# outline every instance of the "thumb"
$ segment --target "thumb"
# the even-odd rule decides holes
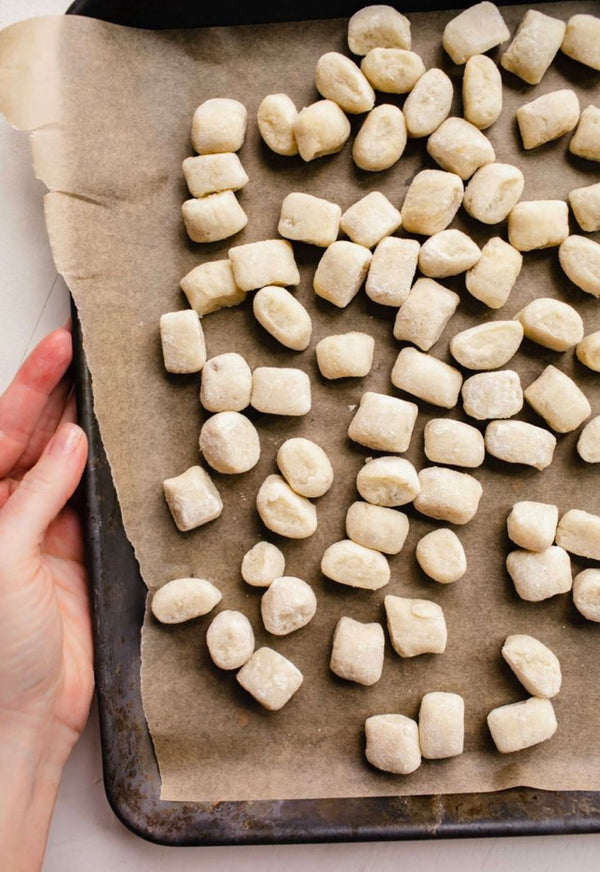
[[[0,553],[8,554],[8,545],[12,554],[27,557],[39,548],[48,527],[62,509],[77,487],[84,468],[87,454],[87,440],[84,432],[77,424],[63,423],[49,442],[36,464],[23,478],[18,487],[9,498],[0,512]]]

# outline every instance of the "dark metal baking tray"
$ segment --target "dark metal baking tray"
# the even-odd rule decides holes
[[[547,791],[521,788],[481,794],[205,803],[161,802],[160,777],[144,715],[140,690],[140,632],[143,620],[146,590],[131,545],[125,536],[118,501],[94,413],[92,387],[75,310],[74,333],[80,419],[89,437],[90,449],[83,489],[86,506],[88,557],[92,591],[97,680],[105,789],[114,812],[130,830],[151,841],[174,846],[195,845],[387,840],[484,836],[583,833],[600,832],[600,793]],[[76,0],[69,12],[127,25],[157,29],[345,16],[367,4],[330,0],[306,0],[294,7],[269,0],[240,7],[237,0],[222,0],[214,6],[181,0],[161,2],[122,0]],[[408,1],[401,9],[422,11],[427,5]],[[459,5],[437,1],[430,8]]]

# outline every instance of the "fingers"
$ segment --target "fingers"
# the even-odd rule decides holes
[[[78,418],[77,413],[77,408],[75,395],[72,390],[63,409],[59,424],[68,423],[77,423]]]
[[[70,506],[66,506],[49,526],[42,545],[44,554],[64,560],[69,560],[83,564],[85,555],[81,520],[79,516]]]
[[[26,360],[5,392],[0,398],[0,478],[5,477],[13,468],[26,449],[50,398],[65,374],[72,359],[72,346],[70,332],[64,328],[59,328],[43,339]]]
[[[25,565],[28,559],[36,557],[49,527],[63,509],[67,501],[72,495],[82,475],[87,454],[87,441],[83,430],[75,424],[67,422],[62,424],[48,444],[35,466],[26,474],[16,490],[10,495],[0,513],[0,553],[7,558],[12,557]]]
[[[76,422],[75,402],[72,393],[72,380],[66,375],[52,392],[40,417],[26,447],[11,472],[11,477],[20,478],[25,473],[36,463],[45,447],[56,431],[59,424],[66,420]],[[67,405],[71,406],[72,397],[72,407],[68,417],[65,417]]]

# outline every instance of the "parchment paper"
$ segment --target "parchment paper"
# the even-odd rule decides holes
[[[198,462],[197,438],[201,421],[197,378],[168,376],[162,368],[158,330],[159,315],[187,305],[177,283],[196,263],[224,257],[231,245],[275,236],[281,200],[294,189],[336,200],[344,209],[370,190],[382,190],[398,206],[415,172],[430,164],[421,141],[410,141],[401,162],[385,173],[369,175],[354,168],[349,151],[309,164],[273,155],[261,144],[253,118],[264,95],[283,90],[301,107],[317,98],[313,83],[314,62],[327,50],[346,51],[344,20],[178,32],[143,32],[70,17],[27,21],[0,34],[0,106],[13,124],[31,130],[36,172],[47,183],[46,214],[54,255],[78,305],[94,387],[95,407],[119,495],[125,525],[150,590],[179,575],[211,578],[223,591],[222,608],[242,609],[251,619],[259,645],[268,643],[292,660],[305,675],[303,687],[280,713],[267,713],[236,684],[235,676],[215,669],[206,653],[205,632],[212,615],[178,627],[160,626],[147,616],[143,632],[143,698],[162,776],[162,798],[172,800],[270,799],[486,791],[517,785],[562,789],[600,789],[600,683],[597,679],[600,627],[581,619],[567,594],[534,605],[518,599],[503,564],[510,544],[505,533],[505,517],[518,498],[555,502],[562,512],[574,507],[600,512],[599,468],[580,462],[575,450],[578,432],[559,437],[554,464],[542,473],[488,459],[474,474],[485,487],[480,509],[473,522],[457,530],[467,552],[469,571],[456,585],[440,586],[420,573],[413,554],[417,540],[438,525],[408,508],[411,528],[404,550],[391,560],[392,581],[377,593],[348,589],[322,578],[318,567],[325,547],[344,536],[344,513],[356,496],[355,475],[370,451],[348,442],[345,432],[364,389],[395,393],[388,378],[399,346],[391,337],[393,311],[372,305],[362,292],[345,311],[315,299],[310,281],[321,250],[295,246],[303,281],[295,293],[313,315],[314,331],[310,348],[300,355],[277,346],[252,318],[251,303],[204,318],[209,356],[236,349],[252,365],[300,366],[311,374],[313,411],[299,420],[249,413],[259,429],[263,452],[258,466],[244,477],[214,475],[226,507],[218,520],[189,534],[178,534],[162,497],[162,481]],[[275,449],[291,434],[312,437],[328,451],[336,471],[335,485],[318,503],[319,528],[306,542],[277,541],[286,554],[286,573],[308,579],[320,600],[317,615],[308,627],[285,638],[270,637],[261,626],[260,591],[244,585],[238,569],[244,552],[265,533],[254,508],[255,493],[264,476],[275,471]],[[200,101],[213,96],[231,96],[246,103],[251,123],[240,156],[252,181],[238,196],[250,219],[247,228],[231,240],[205,247],[188,242],[179,207],[186,196],[180,163],[189,153],[191,115]],[[383,596],[388,593],[434,599],[444,607],[449,633],[447,653],[403,660],[387,647],[383,678],[369,689],[336,679],[328,669],[332,633],[339,616],[384,621]],[[571,188],[596,181],[599,168],[567,154],[568,136],[531,153],[521,150],[513,116],[518,104],[559,87],[576,87],[583,106],[600,99],[599,75],[560,56],[536,89],[506,75],[503,117],[488,132],[499,160],[518,164],[527,176],[523,199],[565,198]],[[427,762],[409,778],[374,771],[364,760],[364,717],[390,711],[416,716],[422,694],[433,689],[459,692],[467,703],[465,754],[452,760]],[[532,633],[557,653],[563,667],[563,688],[554,702],[560,729],[550,742],[504,757],[494,750],[484,719],[491,708],[527,697],[499,654],[506,634]],[[469,325],[512,316],[535,296],[554,296],[578,306],[588,332],[600,328],[599,303],[566,281],[553,249],[528,254],[517,286],[505,308],[493,312],[467,295],[462,277],[445,282],[461,294],[461,306],[431,353],[448,361],[448,338]],[[323,335],[362,328],[377,339],[373,372],[367,379],[328,383],[317,375],[313,347]],[[511,363],[526,387],[550,362],[574,376],[600,413],[598,376],[577,363],[572,352],[557,354],[526,342]],[[449,64],[439,45],[442,27],[453,13],[413,14],[414,46],[428,66],[443,65],[460,89],[461,70]],[[441,410],[422,404],[408,457],[419,468],[427,463],[422,450],[422,429]],[[505,226],[486,228],[461,213],[455,222],[481,244],[492,235],[507,235]],[[598,3],[549,4],[546,11],[565,19],[578,10],[599,13]],[[527,7],[502,9],[512,33]],[[543,423],[526,407],[518,418]]]

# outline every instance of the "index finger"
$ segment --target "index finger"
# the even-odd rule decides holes
[[[0,398],[0,478],[4,477],[12,470],[27,447],[52,393],[63,377],[72,359],[72,345],[70,332],[64,328],[59,328],[48,335],[39,343],[23,364],[5,392]]]

